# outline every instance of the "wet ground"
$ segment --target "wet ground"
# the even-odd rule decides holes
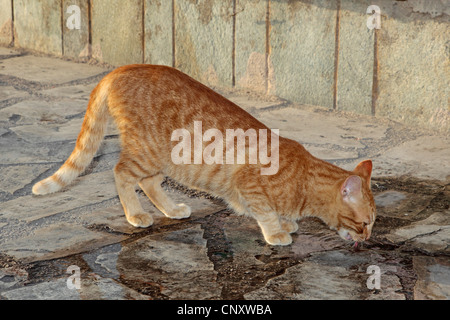
[[[58,286],[64,286],[69,275],[66,269],[72,265],[80,266],[82,286],[99,288],[78,296],[83,299],[111,298],[134,299],[386,299],[412,299],[417,298],[448,299],[450,263],[448,245],[448,228],[441,241],[419,241],[437,232],[434,228],[415,237],[396,238],[392,236],[391,230],[406,230],[417,222],[440,216],[448,222],[447,216],[450,205],[450,187],[428,181],[389,178],[373,180],[374,193],[379,203],[388,205],[378,207],[377,224],[371,239],[356,249],[349,243],[344,242],[317,219],[305,219],[300,224],[300,229],[294,236],[294,244],[285,248],[266,245],[254,222],[250,218],[237,217],[227,209],[196,219],[189,219],[176,225],[153,228],[130,236],[126,240],[94,250],[57,259],[24,264],[19,263],[10,257],[2,256],[0,262],[3,268],[18,270],[23,273],[22,281],[17,281],[17,275],[4,276],[0,281],[30,288],[35,285],[49,284],[60,278]],[[418,281],[433,278],[440,281],[443,291],[436,295],[419,296]],[[379,289],[367,287],[367,268],[372,265],[380,266],[381,272]],[[39,294],[9,296],[21,289],[4,292],[6,298],[43,298]],[[104,225],[89,226],[104,232],[117,232]],[[52,298],[65,298],[59,294]]]
[[[450,299],[450,139],[448,135],[424,131],[381,119],[336,112],[309,106],[300,106],[276,99],[252,95],[246,92],[221,92],[272,128],[280,128],[280,134],[297,140],[315,155],[348,169],[367,157],[374,160],[374,172],[372,182],[378,213],[371,239],[357,248],[342,240],[317,219],[302,220],[290,246],[278,247],[266,245],[256,223],[250,218],[236,216],[226,208],[220,200],[185,188],[168,179],[163,185],[176,201],[189,204],[193,210],[191,218],[179,221],[167,219],[153,207],[142,192],[138,191],[144,208],[153,214],[156,223],[149,229],[135,229],[127,223],[116,194],[111,170],[117,160],[119,150],[117,132],[111,127],[102,146],[90,167],[72,186],[59,193],[44,197],[36,197],[31,194],[32,185],[56,170],[71,152],[79,130],[90,91],[110,69],[32,55],[0,48],[0,231],[0,299],[279,299]]]

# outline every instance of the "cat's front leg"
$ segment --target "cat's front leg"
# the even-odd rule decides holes
[[[295,221],[282,218],[281,221],[281,225],[282,229],[289,233],[295,233],[298,229],[299,228],[297,223]]]
[[[272,245],[288,245],[292,243],[292,238],[288,231],[284,230],[280,221],[280,217],[275,213],[271,212],[269,213],[261,213],[256,215],[255,217],[261,229],[266,242]]]

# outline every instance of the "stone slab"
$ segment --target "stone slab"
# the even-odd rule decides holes
[[[271,250],[267,247],[263,248],[257,243],[260,242],[264,243],[264,239],[260,229],[255,219],[244,216],[230,215],[225,221],[223,230],[226,237],[230,244],[234,259],[249,266],[254,265],[262,265],[264,264],[255,257],[261,254],[271,255]]]
[[[0,297],[2,292],[15,286],[26,281],[28,277],[28,272],[15,266],[11,266],[13,267],[5,267],[0,269]]]
[[[367,137],[373,128],[366,128],[364,136],[363,134],[362,127],[359,136],[354,133],[351,123],[347,120],[327,117],[319,113],[312,113],[306,110],[302,110],[298,108],[290,107],[282,109],[265,112],[255,117],[270,128],[280,130],[280,135],[297,141],[301,143],[309,143],[313,145],[329,144],[334,144],[345,148],[349,148],[349,151],[364,147],[358,139],[361,137]],[[382,130],[384,128],[377,128]]]
[[[226,238],[229,242],[234,258],[240,262],[249,265],[264,265],[264,263],[255,257],[263,255],[270,256],[275,259],[277,256],[270,246],[261,246],[261,243],[265,243],[260,229],[255,219],[243,216],[230,215],[226,220],[224,224],[224,231]],[[346,242],[339,238],[335,231],[331,231],[324,225],[319,226],[315,225],[311,231],[311,221],[305,220],[298,221],[299,231],[293,234],[293,242],[285,251],[280,250],[279,256],[289,256],[298,259],[303,259],[314,253],[331,250],[338,250],[345,246]]]
[[[70,62],[52,58],[33,56],[30,55],[26,56],[7,59],[2,64],[1,73],[30,81],[38,82],[42,84],[61,84],[72,81],[91,77],[105,72],[106,70],[102,68],[79,63]]]
[[[145,63],[161,65],[173,66],[174,55],[173,22],[173,5],[174,1],[169,1],[159,0],[155,1],[151,0],[145,0]]]
[[[387,239],[395,243],[407,243],[424,251],[433,253],[434,252],[450,252],[450,211],[439,213],[435,213],[425,220],[419,221],[407,226],[392,230],[390,234],[386,235]]]
[[[60,213],[84,206],[102,202],[106,200],[114,198],[117,196],[114,179],[112,170],[104,172],[88,175],[77,178],[73,184],[64,191],[43,196],[29,195],[2,203],[2,207],[0,213],[0,218],[15,219],[20,221],[31,222]],[[30,181],[35,178],[30,176]]]
[[[119,271],[117,269],[117,259],[119,254],[122,249],[122,243],[118,243],[107,246],[99,248],[91,252],[87,252],[83,254],[83,259],[89,266],[91,271],[98,275],[102,277],[115,279],[119,279],[120,275]]]
[[[389,276],[389,281],[382,283],[381,289],[382,295],[371,295],[369,290],[366,286],[367,275],[360,271],[360,267],[364,266],[372,261],[375,258],[368,255],[356,255],[350,254],[344,251],[335,250],[312,254],[311,258],[299,264],[289,268],[281,275],[273,278],[268,281],[265,286],[260,289],[251,292],[244,295],[245,299],[272,300],[343,300],[366,299],[405,299],[404,295],[397,293],[402,287],[398,278],[394,276]],[[385,275],[381,275],[383,280],[387,280]]]
[[[36,50],[37,51],[62,56],[63,53],[62,34],[61,0],[55,0],[37,1],[29,0],[16,0],[14,4],[14,45],[18,47]]]
[[[387,191],[376,195],[374,198],[376,206],[379,207],[386,207],[391,206],[395,204],[397,204],[403,200],[407,199],[407,195],[401,192],[395,191]]]
[[[23,98],[30,97],[30,94],[24,91],[21,91],[16,89],[12,86],[0,86],[0,102],[6,100],[19,98]],[[0,73],[1,71],[2,65],[2,61],[0,61]],[[3,117],[2,119],[0,115],[0,119],[3,120]]]
[[[177,231],[173,231],[145,237],[123,247],[117,258],[117,269],[122,276],[122,281],[132,282],[136,285],[144,285],[148,287],[152,284],[157,287],[161,295],[167,298],[174,299],[219,299],[222,288],[217,282],[217,273],[214,269],[214,265],[208,258],[207,254],[206,241],[203,237],[203,231],[200,225],[195,225],[191,227]]]
[[[450,267],[449,260],[443,257],[431,257],[417,256],[413,258],[413,266],[418,278],[414,287],[414,298],[418,300],[450,300]]]
[[[275,108],[275,107],[283,104],[283,101],[276,99],[265,99],[267,100],[260,99],[256,99],[248,95],[241,95],[225,94],[226,98],[252,114],[256,111],[261,111],[267,108]]]
[[[2,178],[0,181],[0,192],[7,192],[11,194],[18,190],[22,189],[30,183],[30,177],[41,174],[50,168],[52,166],[47,164],[48,165],[20,165],[4,167],[0,167],[0,175]]]
[[[24,140],[30,143],[48,142],[67,141],[73,140],[77,137],[81,127],[83,119],[72,119],[63,125],[56,123],[41,123],[28,125],[18,126],[10,129],[17,135]]]
[[[358,153],[355,149],[355,151],[346,151],[337,149],[337,148],[333,149],[333,147],[329,147],[311,146],[307,144],[302,145],[314,156],[319,158],[323,160],[329,161],[331,162],[341,160],[346,160],[358,158]]]
[[[336,1],[313,0],[311,1],[275,1],[271,2],[270,21],[270,58],[273,68],[273,81],[268,85],[271,93],[286,99],[300,103],[332,108],[333,104],[334,62],[335,45]]]
[[[143,50],[143,11],[142,1],[138,0],[127,1],[126,3],[121,0],[112,0],[108,1],[98,0],[93,0],[91,3],[92,14],[91,18],[92,26],[92,54],[94,58],[112,65],[117,66],[136,63],[143,63],[143,59],[144,55]]]
[[[392,190],[379,193],[374,197],[376,206],[379,210],[378,213],[390,217],[394,217],[402,219],[414,219],[429,206],[435,195],[416,193],[399,192]]]
[[[337,250],[345,246],[346,243],[339,238],[335,232],[326,232],[325,230],[321,230],[318,232],[313,234],[306,232],[299,232],[291,248],[294,257],[301,259],[305,258],[312,254],[317,252],[333,250]],[[297,223],[301,224],[304,222],[300,221]]]
[[[92,277],[87,279],[81,279],[81,287],[78,291],[82,300],[148,300],[148,296],[143,295],[132,289],[112,279],[99,277],[97,274]]]
[[[149,298],[111,279],[106,279],[92,273],[89,277],[81,276],[80,289],[68,289],[67,282],[70,276],[65,277],[37,284],[15,289],[7,290],[0,292],[0,298],[11,300],[120,300],[129,299],[138,300],[147,299]]]
[[[10,139],[3,137],[0,140],[0,148],[2,151],[0,154],[0,165],[34,164],[57,163],[66,159],[74,147],[74,143],[65,145],[55,149],[55,147],[51,145],[41,144],[39,146],[31,145],[27,142],[21,141],[19,142],[15,139]]]
[[[71,290],[67,288],[67,279],[61,278],[56,280],[47,282],[43,282],[36,285],[24,287],[0,293],[0,296],[8,300],[81,300],[77,290]]]
[[[87,105],[85,101],[73,99],[67,99],[60,101],[53,101],[49,102],[45,101],[28,100],[22,101],[13,105],[0,110],[0,119],[9,119],[13,116],[15,120],[14,122],[16,128],[24,125],[50,125],[52,124],[61,126],[69,121],[68,119],[72,116],[85,112]],[[13,94],[17,93],[14,91],[9,91]],[[81,122],[78,130],[81,128]],[[73,135],[75,139],[77,134]]]
[[[384,151],[382,155],[373,159],[376,163],[373,174],[377,176],[400,176],[405,175],[415,177],[422,179],[434,179],[444,181],[450,180],[450,162],[447,160],[450,159],[450,138],[441,136],[425,136],[406,142],[388,150]]]
[[[97,232],[89,230],[75,223],[58,223],[48,226],[39,228],[27,236],[15,239],[11,241],[2,244],[2,252],[21,260],[25,262],[29,262],[46,260],[58,258],[86,251],[92,250],[98,247],[118,242],[125,239],[123,236]]]
[[[98,83],[94,82],[96,83],[65,86],[60,86],[52,89],[42,90],[42,93],[54,97],[59,97],[67,99],[76,100],[81,100],[88,101],[92,90],[96,87]],[[87,107],[87,102],[85,105],[85,110]]]
[[[175,67],[186,73],[197,80],[208,85],[230,87],[232,83],[233,30],[232,26],[233,0],[214,1],[206,0],[200,0],[195,2],[182,0],[184,1],[175,1],[175,42],[176,46],[175,51]]]
[[[62,127],[61,134],[58,130],[61,125],[55,124],[51,127],[37,126],[39,125],[19,126],[16,130],[17,134],[12,130],[4,130],[0,129],[0,134],[9,132],[13,134],[5,135],[0,140],[0,148],[2,151],[0,154],[0,165],[15,165],[22,164],[26,165],[33,164],[62,164],[73,151],[80,128],[82,119],[74,119],[71,126]],[[105,163],[95,168],[105,167],[102,171],[113,168],[104,166],[109,162],[112,167],[119,157],[114,154],[120,151],[120,145],[117,138],[110,138],[103,141],[98,150],[96,156],[111,154]],[[118,134],[115,128],[112,124],[107,130],[106,135],[112,135]],[[41,133],[34,138],[33,134]],[[32,131],[37,127],[38,131]]]

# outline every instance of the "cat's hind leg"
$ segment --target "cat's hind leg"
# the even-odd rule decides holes
[[[144,228],[153,225],[153,219],[151,215],[143,210],[134,188],[139,180],[139,178],[127,164],[125,161],[119,161],[114,170],[116,188],[128,222],[135,227],[140,227]]]
[[[190,207],[184,204],[175,204],[168,196],[164,190],[161,186],[162,181],[164,180],[164,176],[162,174],[158,174],[153,176],[142,179],[139,183],[139,185],[146,195],[161,212],[168,217],[172,219],[181,219],[188,218],[191,213]]]

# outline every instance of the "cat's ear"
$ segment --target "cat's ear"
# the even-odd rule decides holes
[[[360,162],[353,171],[356,174],[362,177],[366,182],[369,188],[370,188],[371,181],[372,167],[372,161],[370,160],[367,160]]]
[[[356,195],[361,193],[362,183],[361,177],[354,175],[349,176],[341,186],[341,195],[345,198],[352,199]]]

